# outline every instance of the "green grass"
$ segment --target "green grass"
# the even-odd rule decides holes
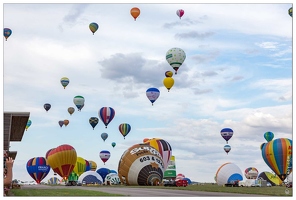
[[[143,188],[163,189],[184,190],[197,191],[216,192],[235,193],[250,194],[254,194],[274,196],[289,196],[289,197],[293,196],[293,192],[292,188],[289,188],[289,194],[286,194],[285,191],[287,188],[283,186],[263,187],[227,187],[219,186],[215,184],[214,185],[210,184],[206,184],[202,185],[190,185],[186,187],[175,187],[153,186],[122,186],[124,185],[112,186],[113,187],[139,187]],[[13,189],[9,191],[12,196],[125,196],[123,195],[112,194],[96,191],[83,190],[84,185],[79,189],[73,189],[75,188],[69,189],[65,188],[55,189]],[[87,186],[90,187],[111,187],[109,186]],[[60,186],[63,187],[65,186]]]

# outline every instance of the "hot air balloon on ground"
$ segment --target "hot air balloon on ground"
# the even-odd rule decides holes
[[[172,150],[171,146],[166,140],[158,138],[153,138],[146,141],[145,144],[147,144],[155,148],[160,154],[162,158],[164,167],[164,170],[166,170],[170,161],[170,159],[172,155]]]
[[[94,22],[89,24],[89,28],[93,34],[94,36],[94,33],[98,30],[99,26],[97,23]]]
[[[77,155],[76,151],[72,146],[67,144],[63,144],[50,151],[50,152],[47,159],[48,163],[54,172],[58,174],[65,180],[67,180],[67,178],[73,170],[75,166],[77,159]]]
[[[103,183],[103,179],[100,175],[100,174],[94,171],[87,171],[83,173],[79,176],[78,181],[79,182],[84,182],[84,180],[86,184],[99,184],[99,185]]]
[[[272,186],[277,186],[281,185],[283,181],[275,174],[274,174],[270,172],[264,171],[265,172],[261,172],[258,176],[258,179],[266,180],[268,182],[272,184]]]
[[[220,132],[221,136],[226,140],[226,143],[228,143],[228,141],[233,135],[233,130],[229,128],[223,128]]]
[[[229,145],[225,145],[224,147],[224,151],[228,154],[230,152],[231,148],[231,146]]]
[[[126,123],[123,123],[119,125],[119,130],[122,135],[123,135],[123,136],[125,140],[125,136],[127,136],[127,134],[131,131],[131,127],[130,124]]]
[[[130,13],[136,22],[137,17],[140,15],[140,9],[136,7],[133,7],[130,11]]]
[[[74,167],[72,172],[73,172],[79,176],[86,171],[87,171],[86,168],[86,161],[85,159],[81,157],[77,157],[76,163]]]
[[[104,183],[105,181],[105,177],[110,173],[110,169],[106,168],[99,168],[96,172],[102,177],[103,181]]]
[[[93,131],[94,129],[98,123],[99,121],[100,120],[96,117],[91,117],[89,120],[90,125],[93,127]]]
[[[176,11],[176,13],[180,19],[181,19],[181,18],[184,14],[184,10],[182,9],[180,9]]]
[[[105,166],[105,161],[106,163],[109,159],[111,155],[109,151],[107,150],[102,150],[99,155],[99,156],[103,162]]]
[[[32,122],[33,121],[29,120],[28,121],[25,128],[26,130],[27,131],[30,126],[31,126]]]
[[[75,111],[75,109],[73,107],[69,107],[68,110],[68,112],[71,116]]]
[[[242,181],[243,179],[242,171],[241,170],[236,164],[228,162],[224,164],[219,167],[216,173],[216,181],[218,185],[222,185],[236,182],[237,181]]]
[[[179,68],[183,63],[186,58],[186,55],[184,51],[180,48],[172,48],[168,50],[166,54],[166,59],[167,61],[175,71],[175,73],[176,75]]]
[[[4,36],[6,40],[6,42],[8,38],[12,33],[11,29],[7,28],[4,28]]]
[[[115,110],[111,107],[103,107],[99,110],[98,114],[101,120],[105,125],[105,128],[107,128],[108,124],[111,122],[115,115]]]
[[[258,173],[259,173],[257,169],[253,167],[250,167],[246,168],[244,172],[246,173],[244,173],[246,178],[249,179],[256,179],[258,175]]]
[[[152,185],[156,185],[162,182],[164,171],[164,166],[162,158],[160,153],[153,147],[148,144],[135,144],[126,150],[122,155],[119,162],[118,169],[118,175],[122,184],[131,185],[145,185],[147,186]]]
[[[264,137],[268,143],[270,141],[274,138],[274,134],[271,132],[266,132],[264,133]]]
[[[171,77],[165,77],[163,80],[163,82],[164,86],[168,89],[168,93],[173,86],[174,84],[174,79]]]
[[[60,80],[61,83],[65,90],[66,87],[69,83],[69,79],[66,77],[62,77]]]
[[[88,161],[90,165],[90,170],[92,171],[96,171],[97,167],[97,166],[96,162],[95,162],[91,160]]]
[[[101,137],[104,141],[108,138],[108,134],[107,133],[103,133],[102,132]]]
[[[44,104],[44,108],[47,112],[51,107],[51,104],[47,103]]]
[[[148,99],[149,99],[152,104],[153,106],[153,104],[158,98],[160,94],[160,91],[156,88],[150,88],[146,90],[146,95]]]
[[[290,161],[292,158],[292,140],[285,138],[277,138],[279,139],[272,140],[264,145],[262,148],[262,155],[263,159],[273,172],[278,175],[281,180],[284,181],[289,173],[288,168]]]
[[[79,111],[81,111],[82,107],[83,108],[85,101],[84,97],[82,96],[78,96],[80,95],[76,96],[75,96],[73,100],[74,103],[78,110]]]
[[[117,173],[110,173],[106,175],[105,180],[105,185],[116,185],[120,184],[120,178],[119,178]]]
[[[48,184],[51,185],[56,185],[60,183],[60,180],[56,177],[52,177],[48,180]]]
[[[46,158],[42,157],[33,157],[35,158],[31,158],[27,163],[26,167],[29,174],[37,183],[38,184],[46,177],[50,170],[50,166],[49,166],[47,161]]]

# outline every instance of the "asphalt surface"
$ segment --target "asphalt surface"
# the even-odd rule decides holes
[[[70,189],[78,189],[98,191],[114,194],[119,194],[132,197],[263,197],[266,195],[246,194],[228,193],[214,192],[192,191],[181,190],[165,189],[142,188],[120,187],[114,187],[110,186],[110,187],[105,186],[101,187],[76,186],[57,186],[37,185],[24,185],[20,187],[23,189],[61,189],[65,188]]]

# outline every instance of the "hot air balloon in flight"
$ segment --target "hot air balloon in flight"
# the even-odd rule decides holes
[[[67,144],[63,144],[50,151],[50,152],[47,159],[48,163],[55,173],[59,174],[64,180],[67,180],[67,178],[73,170],[75,166],[77,159],[77,155],[76,151],[72,146]]]
[[[165,74],[166,77],[172,77],[173,76],[173,72],[171,71],[166,71]]]
[[[29,120],[28,121],[25,128],[26,130],[27,131],[30,126],[31,126],[32,122],[33,121]]]
[[[228,154],[230,152],[231,148],[231,146],[227,144],[227,145],[224,146],[224,151]]]
[[[270,141],[274,138],[274,134],[271,132],[266,132],[264,133],[264,137],[268,143]]]
[[[168,93],[173,86],[174,84],[174,79],[171,77],[165,77],[163,80],[163,82],[164,86],[168,89]]]
[[[65,119],[64,122],[65,127],[69,124],[69,120]]]
[[[73,107],[69,107],[68,110],[68,112],[71,116],[75,111],[75,109]]]
[[[65,90],[66,87],[69,83],[69,79],[66,77],[62,77],[60,80],[61,83]]]
[[[64,124],[64,120],[59,120],[61,121],[58,121],[59,127],[60,125],[61,129]]]
[[[105,166],[105,162],[107,162],[110,157],[111,154],[110,153],[108,150],[102,150],[99,155]]]
[[[7,42],[8,37],[12,34],[12,30],[8,28],[4,28],[4,36]]]
[[[93,34],[94,36],[94,33],[98,30],[99,26],[97,23],[94,22],[89,24],[89,28]]]
[[[103,133],[102,132],[101,137],[104,141],[108,138],[108,134],[107,133]]]
[[[125,140],[125,136],[127,136],[127,134],[131,131],[131,127],[130,124],[126,123],[123,123],[119,125],[119,130],[122,135],[123,135],[123,136]]]
[[[288,13],[292,18],[293,14],[293,7],[291,7],[290,9],[289,7]]]
[[[156,88],[150,88],[146,90],[146,95],[148,99],[149,99],[152,104],[153,107],[153,104],[158,98],[160,94],[160,91]]]
[[[263,159],[268,166],[272,169],[274,173],[278,175],[279,178],[283,181],[285,180],[289,172],[288,165],[289,167],[290,161],[291,159],[292,161],[292,140],[285,138],[277,138],[279,139],[272,140],[264,145],[262,148],[262,155]]]
[[[136,7],[135,7],[131,9],[130,12],[130,13],[136,22],[137,17],[140,15],[140,9]]]
[[[180,9],[176,11],[176,13],[180,19],[181,19],[181,18],[184,14],[184,10],[182,9]]]
[[[83,96],[78,96],[80,95],[76,96],[75,96],[73,100],[74,103],[78,110],[78,111],[82,111],[81,110],[84,106],[84,104],[85,100]]]
[[[89,122],[92,127],[93,127],[93,131],[94,129],[98,123],[99,121],[100,120],[96,117],[90,117]]]
[[[228,143],[228,141],[233,135],[233,130],[229,128],[223,128],[220,132],[221,136],[226,140],[226,143]]]
[[[156,185],[162,182],[163,176],[165,171],[162,158],[160,153],[153,147],[148,144],[142,144],[136,144],[127,149],[122,155],[119,161],[118,168],[118,175],[122,184],[129,185]]]
[[[108,124],[111,122],[115,115],[115,110],[111,107],[103,107],[99,110],[98,114],[101,120],[105,125],[105,128],[107,128]]]
[[[115,142],[112,142],[111,145],[113,148],[117,145],[116,144]]]
[[[167,61],[175,71],[175,73],[176,75],[179,68],[183,63],[186,58],[186,55],[184,51],[180,48],[172,48],[168,50],[166,54],[166,59]]]
[[[50,170],[50,166],[49,166],[47,161],[46,158],[42,157],[33,157],[35,158],[31,158],[27,163],[26,167],[29,174],[37,183],[38,184],[47,176]]]
[[[44,108],[47,112],[51,107],[51,104],[47,103],[44,104]]]

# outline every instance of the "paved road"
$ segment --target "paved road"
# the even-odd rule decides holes
[[[215,192],[192,191],[181,190],[165,189],[142,188],[120,187],[111,187],[113,186],[107,187],[105,186],[101,187],[97,187],[75,186],[58,186],[36,185],[25,185],[21,187],[23,188],[21,189],[32,189],[30,188],[38,189],[36,188],[43,189],[60,189],[64,188],[71,189],[78,189],[98,191],[114,194],[119,194],[134,197],[211,197],[209,196],[216,197],[264,197],[264,195],[248,194],[227,193]]]

